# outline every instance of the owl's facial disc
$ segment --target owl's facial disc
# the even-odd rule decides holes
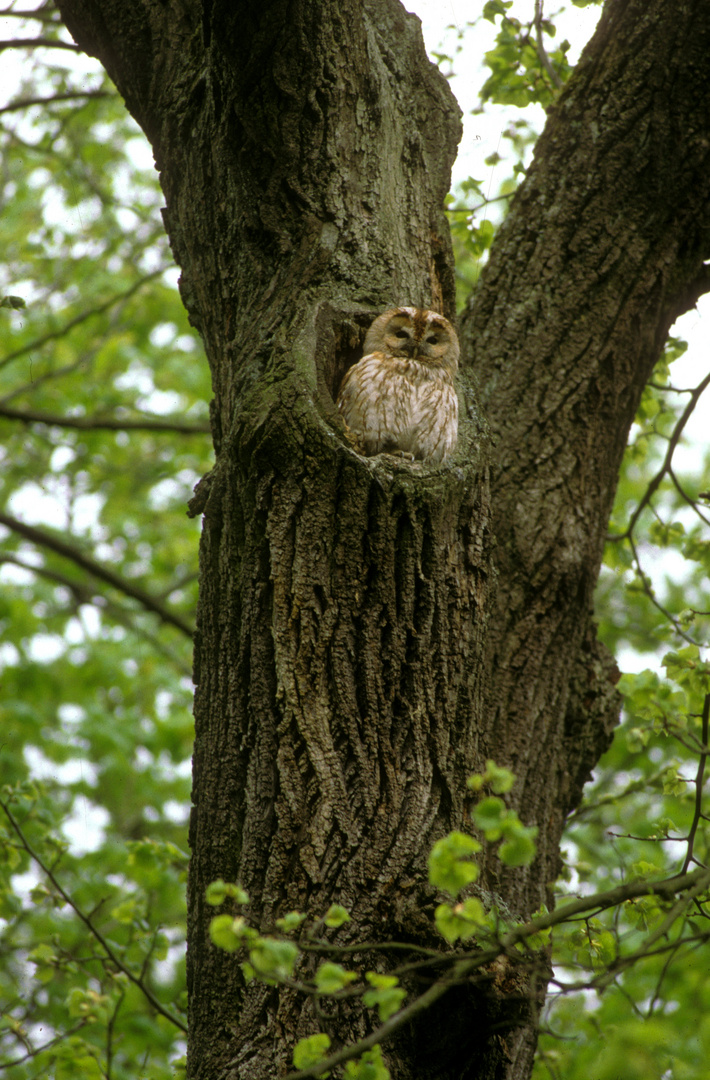
[[[409,316],[397,316],[391,322],[387,336],[387,344],[394,355],[406,356],[411,358],[416,356],[419,344],[415,337]]]

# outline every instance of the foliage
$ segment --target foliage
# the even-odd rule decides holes
[[[530,105],[539,105],[546,109],[553,103],[572,71],[567,59],[570,43],[566,40],[550,52],[545,41],[556,37],[556,27],[552,19],[543,18],[542,4],[518,4],[531,16],[525,21],[513,13],[513,0],[487,0],[482,6],[480,17],[466,24],[466,33],[476,34],[484,21],[497,25],[494,46],[485,53],[484,62],[490,73],[480,90],[480,98],[474,114],[484,113],[487,105],[501,105],[521,110]],[[447,203],[456,263],[457,304],[460,309],[476,285],[486,256],[509,201],[525,174],[525,160],[538,135],[534,122],[511,112],[502,127],[500,141],[505,140],[512,152],[511,171],[498,186],[497,192],[491,196],[492,168],[505,159],[497,151],[484,160],[484,164],[491,172],[480,178],[469,177],[458,185],[454,195],[449,196]],[[435,59],[450,76],[456,69],[456,56],[438,52]]]
[[[613,744],[600,763],[584,803],[572,817],[567,834],[567,884],[562,883],[562,894],[581,888],[590,892],[637,875],[656,880],[709,864],[705,790],[710,721],[710,665],[706,659],[710,624],[710,589],[708,585],[708,518],[702,496],[710,469],[707,447],[691,474],[685,476],[675,461],[685,427],[710,379],[706,376],[694,388],[676,389],[671,367],[685,353],[685,343],[672,336],[641,401],[621,472],[597,600],[600,636],[616,651],[627,647],[646,654],[655,667],[621,677],[625,713]],[[707,963],[703,952],[709,936],[707,890],[690,903],[680,900],[669,910],[648,898],[623,905],[556,938],[558,977],[548,1008],[549,1031],[542,1036],[535,1080],[587,1077],[591,1068],[603,1080],[614,1080],[622,1057],[629,1080],[674,1080],[704,1076],[710,1043],[704,987]],[[600,1032],[604,1032],[604,1051],[600,1054]]]
[[[194,613],[198,527],[185,518],[185,497],[209,464],[207,368],[174,286],[174,269],[160,221],[161,198],[155,173],[130,159],[145,156],[143,137],[94,63],[47,49],[19,66],[13,101],[42,97],[44,104],[5,111],[1,118],[0,242],[5,258],[0,275],[0,417],[1,439],[0,663],[2,667],[0,861],[0,1059],[5,1077],[174,1078],[184,1047],[185,824],[192,736],[189,632]],[[66,38],[49,9],[44,9],[41,36]]]
[[[0,816],[0,1066],[8,1080],[36,1077],[166,1078],[180,1075],[184,1038],[184,878],[191,733],[190,632],[195,610],[198,527],[183,512],[193,483],[210,467],[207,365],[180,303],[159,212],[162,200],[153,169],[141,167],[144,140],[98,67],[80,55],[52,49],[23,56],[11,105],[1,113],[0,240],[5,258],[0,274],[0,525],[0,615],[2,812]],[[643,397],[621,473],[597,602],[601,636],[612,649],[647,654],[650,669],[621,679],[626,703],[622,725],[568,831],[565,878],[558,886],[558,909],[518,924],[493,898],[476,892],[478,841],[465,832],[444,837],[432,852],[430,875],[444,976],[424,995],[409,994],[408,972],[431,957],[402,957],[398,942],[379,945],[383,970],[361,970],[331,950],[351,915],[336,903],[318,920],[311,913],[287,912],[263,935],[232,909],[249,901],[237,883],[214,882],[207,902],[230,907],[211,922],[214,944],[234,952],[245,978],[294,983],[309,1000],[360,1000],[371,1015],[375,1041],[332,1054],[329,1035],[317,1031],[294,1048],[294,1069],[318,1075],[343,1065],[345,1077],[382,1080],[388,1075],[377,1040],[432,1001],[450,975],[475,980],[502,952],[528,960],[554,936],[555,974],[535,1078],[613,1080],[622,1060],[625,1080],[679,1080],[703,1075],[710,1047],[703,947],[707,938],[707,880],[683,873],[708,864],[704,793],[710,685],[706,648],[710,624],[709,462],[699,453],[686,473],[676,464],[685,429],[710,379],[686,390],[671,379],[685,343],[673,337]],[[461,305],[474,288],[500,218],[523,175],[536,126],[514,110],[551,104],[570,73],[567,47],[534,0],[522,19],[508,0],[488,0],[478,18],[497,27],[479,107],[509,106],[503,137],[508,173],[491,195],[491,176],[469,177],[448,200]],[[505,802],[514,778],[490,762],[470,788],[480,796],[471,827],[512,868],[534,855],[534,826],[523,824]],[[51,7],[44,6],[25,34],[67,40]],[[313,967],[314,955],[327,943],[328,957]]]
[[[247,982],[255,978],[268,985],[283,984],[312,1000],[314,1021],[326,1019],[320,1003],[324,996],[336,1002],[359,998],[365,1010],[377,1010],[379,1025],[370,1036],[329,1056],[331,1038],[327,1032],[317,1032],[298,1041],[292,1059],[300,1075],[326,1076],[335,1065],[345,1064],[345,1076],[386,1078],[390,1075],[380,1056],[379,1042],[444,993],[449,985],[448,970],[456,977],[484,970],[485,964],[519,942],[519,932],[529,948],[543,948],[549,934],[545,927],[520,928],[505,919],[493,903],[487,911],[478,897],[458,898],[478,877],[478,868],[472,858],[483,846],[469,834],[453,831],[435,843],[429,858],[429,884],[449,897],[435,909],[434,925],[450,946],[458,940],[475,939],[478,949],[471,955],[449,950],[433,951],[395,942],[341,946],[343,959],[360,953],[389,955],[403,952],[408,959],[385,972],[354,970],[325,959],[313,971],[312,960],[321,952],[331,955],[340,951],[336,941],[320,936],[327,930],[338,930],[351,920],[346,908],[333,904],[320,920],[295,911],[275,921],[274,933],[264,935],[251,926],[244,914],[218,914],[209,923],[212,944],[230,953],[242,953],[241,970]],[[507,836],[498,853],[504,865],[514,866],[531,861],[535,853],[530,830],[497,797],[505,812],[496,814],[494,822],[479,825],[489,842]],[[434,955],[445,971],[436,983],[404,1009],[407,991],[400,983],[401,976],[429,966]],[[500,792],[510,791],[515,779],[509,771],[488,760],[485,773],[469,778],[469,788],[480,793],[489,787]],[[226,903],[248,906],[250,898],[240,885],[219,880],[209,885],[205,897],[213,907]],[[521,861],[515,843],[518,836],[531,846]],[[484,796],[479,808],[491,799]]]
[[[615,991],[622,977],[642,988],[645,965],[659,963],[662,976],[676,982],[679,974],[675,960],[686,959],[710,938],[710,930],[703,926],[703,907],[710,895],[710,872],[706,867],[686,873],[693,860],[693,845],[700,814],[696,807],[687,835],[688,852],[679,873],[662,875],[662,866],[640,860],[631,867],[632,877],[615,888],[561,903],[553,914],[543,909],[527,922],[516,922],[489,896],[486,905],[476,896],[461,897],[476,882],[477,868],[472,860],[482,846],[467,834],[453,831],[435,844],[429,860],[429,884],[451,897],[435,908],[435,925],[450,946],[468,940],[469,948],[429,950],[394,941],[338,946],[337,937],[322,937],[327,922],[297,913],[277,921],[274,934],[262,934],[250,926],[245,915],[221,914],[211,921],[212,942],[229,952],[248,951],[249,961],[240,965],[247,979],[256,978],[269,985],[282,983],[312,1001],[313,1023],[330,1024],[334,1014],[321,1008],[324,996],[336,1004],[359,998],[364,1009],[377,1009],[378,1026],[362,1040],[329,1054],[332,1042],[329,1032],[318,1031],[298,1041],[292,1057],[297,1070],[285,1080],[326,1075],[344,1063],[346,1076],[358,1075],[382,1041],[445,993],[453,981],[488,978],[493,964],[503,962],[510,971],[518,962],[519,980],[535,966],[539,950],[543,968],[553,926],[558,928],[556,951],[561,976],[577,976],[574,982],[552,979],[564,995],[558,1021],[569,1024],[578,1042],[602,1020],[607,1019],[617,1053],[623,1050],[629,1055],[630,1076],[647,1076],[650,1062],[672,1062],[672,1050],[657,1051],[673,1045],[672,1023],[656,1022],[656,1042],[646,1043],[636,1023],[620,1023]],[[565,1054],[548,1035],[549,1045],[544,1040],[538,1066],[553,1075],[587,1074],[599,1050],[589,1038],[582,1053]],[[328,960],[312,966],[321,951],[330,956],[339,952],[351,962],[360,954],[379,955],[391,966],[386,972],[348,968]],[[502,811],[491,814],[486,804],[503,800],[484,794],[472,814],[491,844],[500,838]],[[594,1020],[582,1019],[568,1008],[576,990],[611,991],[603,1001]],[[488,784],[511,791],[515,777],[489,761],[485,773],[471,778],[468,787],[481,793]],[[401,980],[429,968],[435,956],[439,973],[433,983],[411,1000]],[[239,897],[239,905],[248,905],[248,898],[238,885],[221,882],[207,890],[214,905]],[[704,770],[710,723],[710,693],[704,694],[701,766]],[[619,1057],[604,1053],[601,1074],[612,1080]],[[670,795],[683,795],[683,785],[667,774],[665,788]],[[499,856],[504,865],[515,866],[517,856],[500,845]],[[528,831],[512,813],[518,830],[535,850]],[[378,1057],[376,1073],[386,1080],[390,1073]],[[690,991],[702,980],[702,967],[695,974]],[[653,986],[657,998],[661,987],[657,976]],[[710,674],[702,673],[703,685],[708,684]],[[686,1051],[684,1061],[694,1057]]]

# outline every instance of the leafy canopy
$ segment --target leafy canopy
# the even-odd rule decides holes
[[[187,323],[160,218],[161,196],[140,135],[110,84],[92,62],[63,48],[23,53],[10,106],[1,113],[0,316],[0,615],[2,811],[0,815],[0,1064],[8,1080],[39,1076],[167,1079],[178,1075],[184,1047],[184,884],[191,725],[190,634],[195,611],[198,525],[185,517],[185,499],[211,463],[207,416],[210,380],[200,344]],[[610,647],[628,657],[647,656],[648,670],[623,675],[625,710],[620,728],[569,828],[559,904],[629,883],[626,897],[561,919],[553,936],[556,966],[535,1077],[612,1080],[623,1061],[625,1080],[700,1077],[710,1052],[706,974],[707,882],[678,894],[652,891],[652,883],[708,863],[705,782],[710,674],[707,661],[710,467],[706,446],[679,460],[685,434],[709,380],[674,380],[686,344],[675,335],[643,396],[620,478],[597,602],[600,634]],[[470,294],[538,132],[524,110],[551,103],[570,74],[569,47],[538,3],[488,0],[477,18],[496,28],[478,108],[507,107],[502,154],[488,159],[487,170],[502,162],[509,173],[491,194],[489,174],[468,178],[449,199],[460,303]],[[522,824],[506,803],[514,778],[491,762],[475,782],[477,839],[454,833],[432,851],[430,874],[443,950],[499,948],[506,935],[522,953],[545,947],[554,918],[542,911],[524,932],[475,891],[480,840],[514,868],[534,857],[534,823]],[[244,915],[221,912],[212,923],[215,944],[234,951],[246,978],[293,980],[312,922],[305,913],[285,912],[271,935],[259,936]],[[358,993],[384,1026],[407,1006],[394,959],[387,971],[359,973],[329,952],[303,992],[334,996]],[[332,1049],[328,1035],[315,1032],[294,1051],[294,1068],[315,1074]],[[388,1072],[376,1043],[343,1062],[346,1076],[384,1080]],[[69,41],[52,8],[44,5],[16,36]],[[336,902],[316,925],[332,944],[350,914]],[[217,882],[207,899],[216,906],[248,903],[238,884]],[[436,56],[444,71],[456,68],[456,54]]]

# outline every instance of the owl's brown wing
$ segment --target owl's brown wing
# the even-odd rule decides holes
[[[369,455],[395,450],[408,449],[401,445],[404,434],[410,427],[414,389],[409,379],[402,372],[404,362],[378,351],[364,357],[347,372],[338,395],[337,406],[346,424],[365,453]]]
[[[455,448],[458,436],[458,397],[453,383],[447,379],[443,378],[439,380],[422,383],[419,387],[412,405],[411,426],[406,436],[404,448],[417,457],[435,464],[442,462]]]

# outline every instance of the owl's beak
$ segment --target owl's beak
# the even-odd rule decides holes
[[[411,339],[409,339],[400,346],[400,351],[401,351],[413,359],[417,358],[419,350],[419,343]]]

